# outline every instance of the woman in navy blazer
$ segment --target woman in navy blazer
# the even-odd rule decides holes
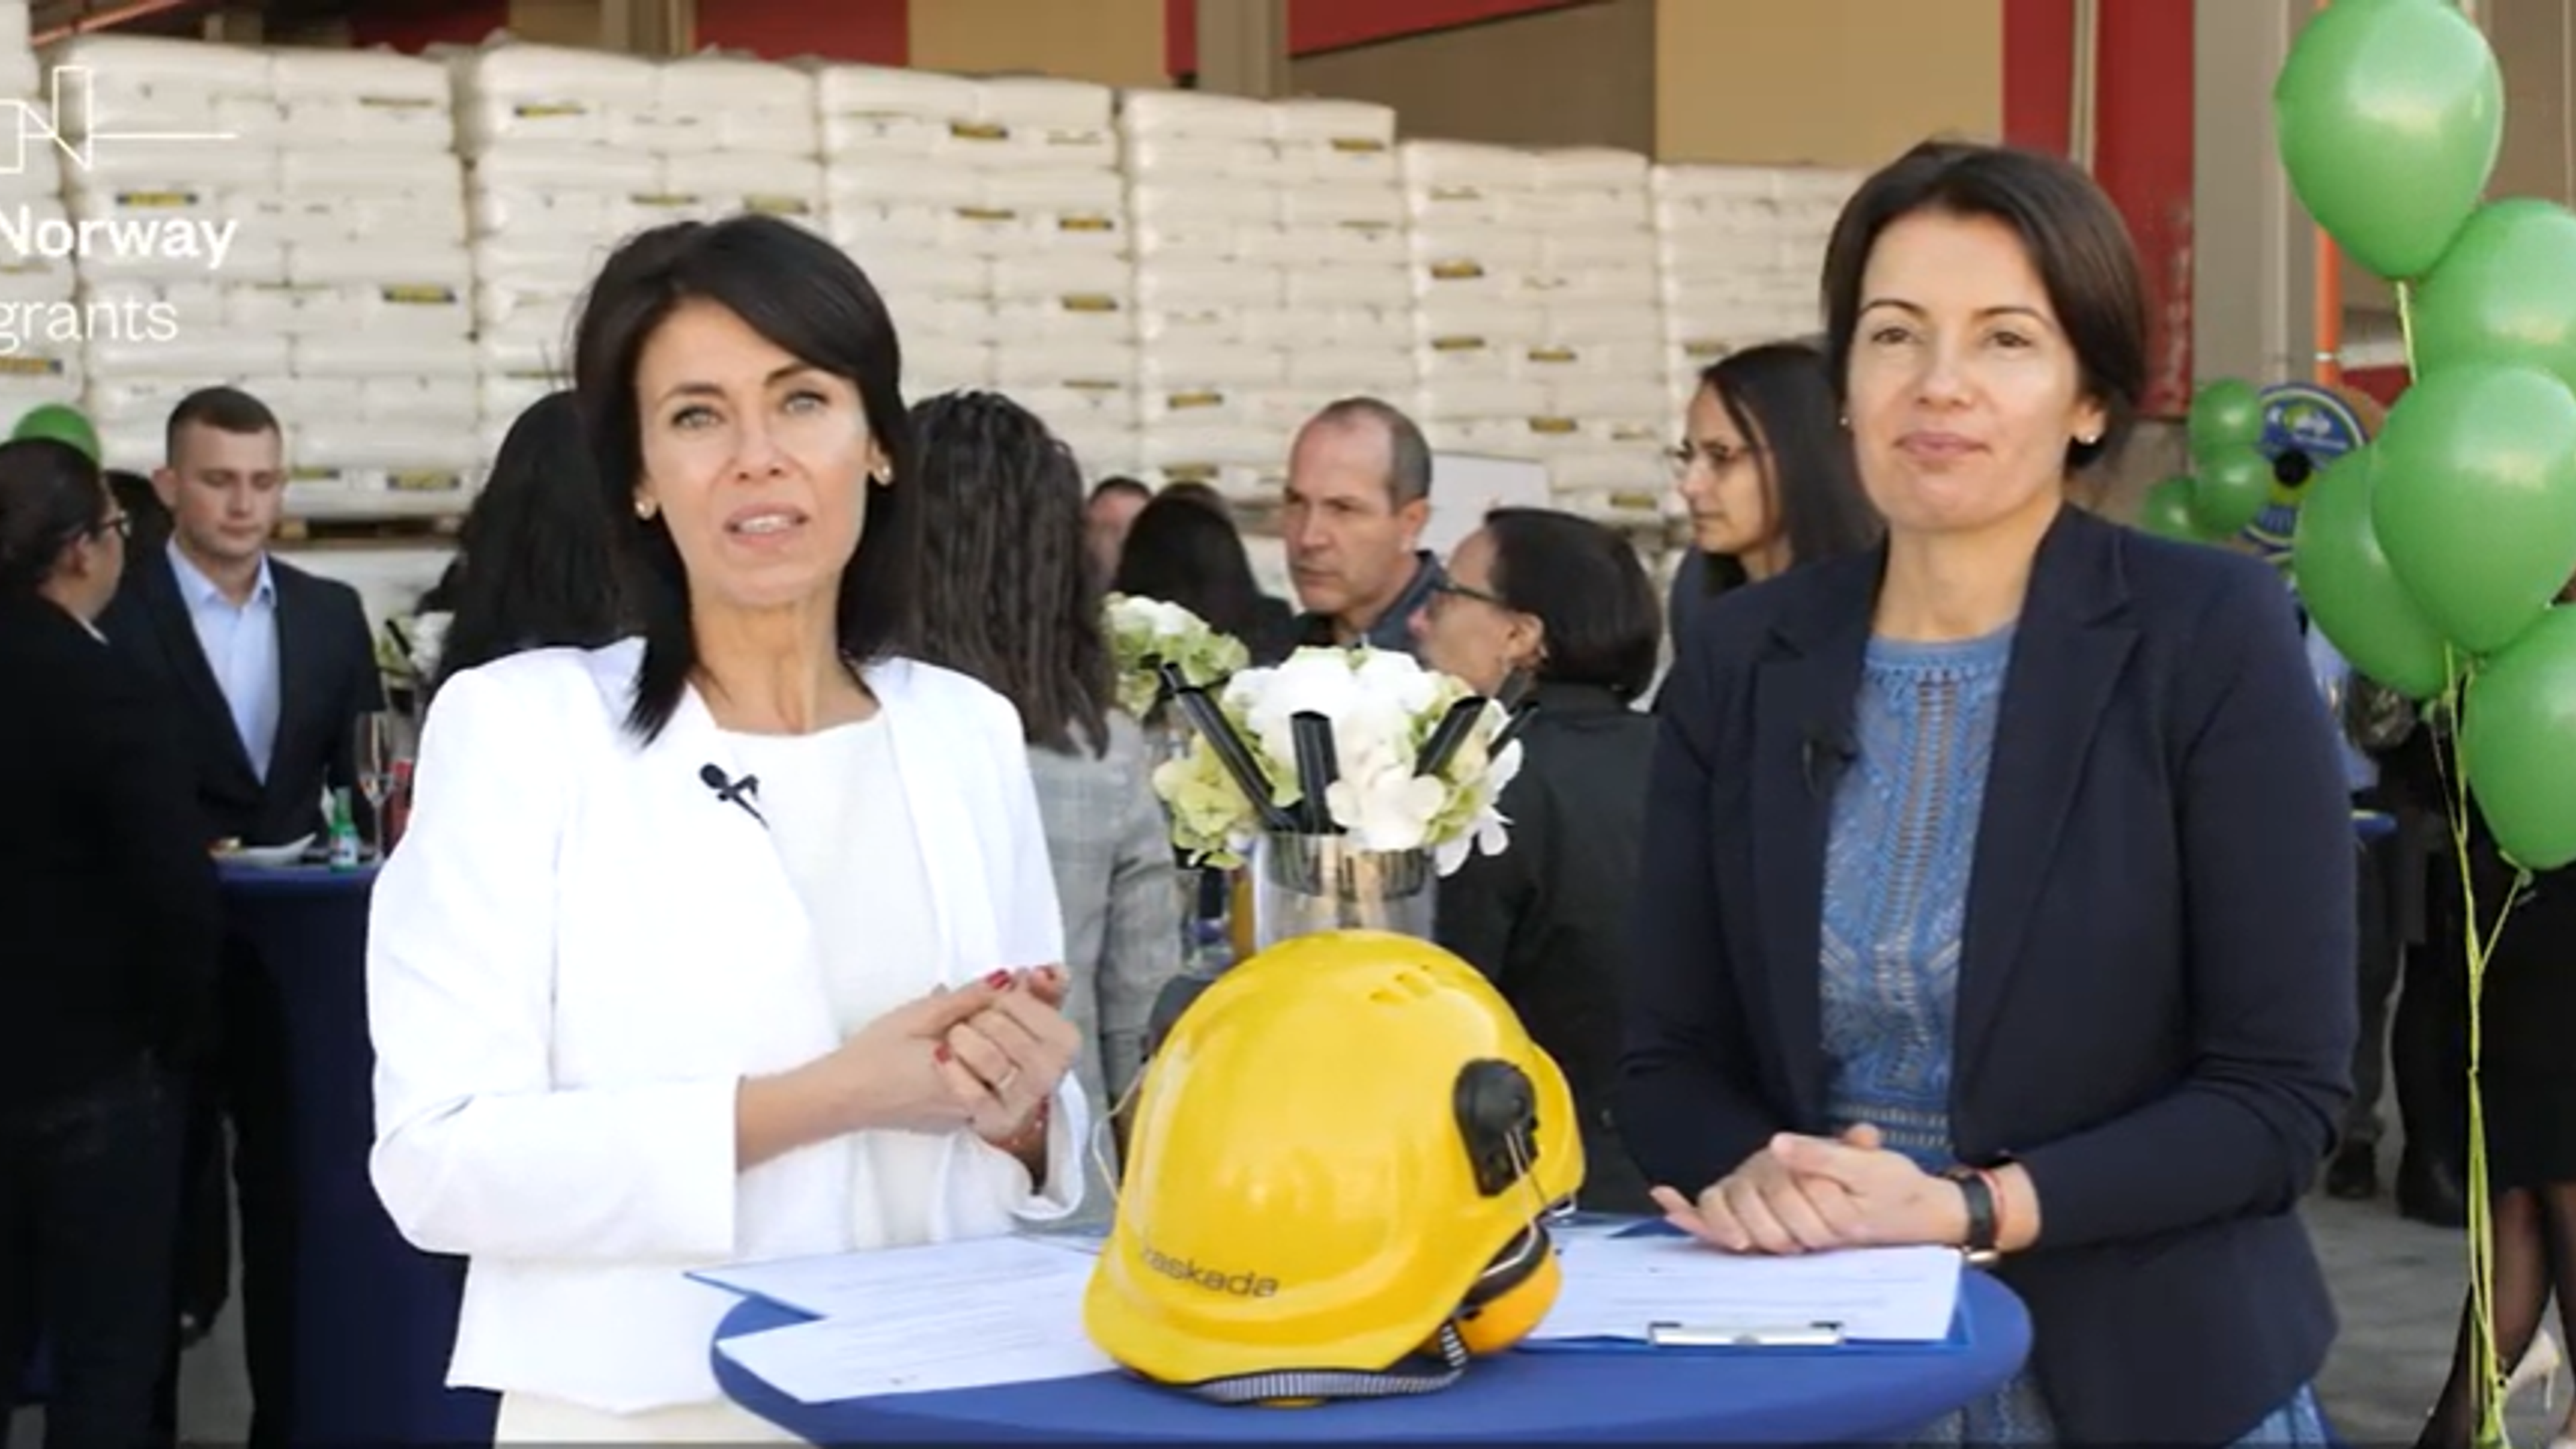
[[[2296,1209],[2336,1130],[2353,1038],[2354,848],[2331,724],[2308,676],[2285,583],[2252,559],[2134,533],[2069,506],[2066,479],[2116,449],[2145,386],[2146,305],[2121,217],[2083,174],[2055,158],[1965,145],[1924,145],[1868,181],[1839,220],[1825,267],[1828,342],[1867,487],[1890,527],[1881,548],[1799,569],[1716,602],[1668,683],[1643,852],[1640,929],[1618,1108],[1623,1133],[1673,1221],[1727,1251],[1782,1253],[1923,1242],[1964,1247],[2019,1292],[2035,1321],[2033,1363],[2007,1386],[1924,1433],[1969,1442],[2328,1443],[2311,1384],[2335,1333],[2331,1302]]]

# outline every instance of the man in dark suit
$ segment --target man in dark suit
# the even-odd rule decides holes
[[[355,785],[355,720],[385,704],[363,606],[352,589],[295,568],[270,554],[286,484],[281,426],[268,407],[244,392],[216,386],[190,394],[171,414],[155,488],[171,514],[168,544],[129,575],[101,627],[154,683],[189,735],[204,839],[256,846],[288,843],[321,830],[323,792]],[[186,1333],[203,1333],[221,1308],[226,1275],[220,1102],[229,1102],[238,1156],[232,1172],[240,1199],[246,1344],[254,1400],[253,1443],[276,1443],[285,1432],[291,1367],[292,1167],[287,1148],[286,1049],[270,976],[246,938],[227,938],[223,967],[221,1082],[207,1082],[191,1114],[191,1199],[180,1315]]]
[[[235,389],[219,387],[194,392],[174,410],[166,431],[167,464],[152,481],[171,514],[171,536],[159,560],[149,559],[129,577],[102,625],[111,638],[186,708],[211,839],[234,839],[248,845],[281,844],[320,830],[323,791],[355,785],[353,721],[384,706],[382,685],[364,612],[355,590],[288,565],[268,552],[281,512],[286,477],[280,424],[264,403]]]
[[[0,699],[0,920],[7,923],[0,978],[0,1419],[41,1325],[51,1353],[48,1445],[126,1445],[152,1442],[151,1397],[172,1360],[169,1315],[184,1132],[180,1070],[202,1045],[210,1022],[220,925],[216,878],[195,815],[186,754],[160,703],[93,626],[119,584],[128,522],[87,458],[63,443],[35,440],[0,444]]]

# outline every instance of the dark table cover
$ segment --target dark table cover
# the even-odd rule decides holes
[[[364,960],[373,867],[339,873],[322,867],[260,868],[227,863],[222,872],[228,919],[234,931],[250,937],[269,980],[288,1049],[290,1122],[282,1140],[291,1157],[283,1172],[293,1186],[293,1442],[300,1444],[489,1444],[497,1410],[492,1395],[444,1387],[464,1278],[463,1260],[422,1253],[399,1235],[374,1192],[367,1168],[373,1139],[371,1043],[366,1005]]]
[[[800,1404],[711,1349],[718,1382],[735,1404],[813,1443],[1221,1442],[1504,1443],[1720,1442],[1782,1444],[1884,1440],[1918,1428],[2009,1380],[2027,1357],[2031,1326],[2019,1298],[1985,1272],[1969,1271],[1962,1282],[1961,1329],[1947,1345],[1863,1345],[1829,1349],[1520,1351],[1481,1361],[1456,1386],[1432,1395],[1293,1409],[1216,1406],[1117,1373],[998,1388],[901,1395],[817,1405]],[[720,1324],[716,1342],[804,1321],[810,1316],[762,1300],[745,1299]]]

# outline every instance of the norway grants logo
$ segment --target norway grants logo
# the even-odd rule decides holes
[[[22,174],[27,167],[30,143],[50,143],[74,166],[85,172],[93,167],[99,143],[229,142],[238,138],[233,132],[153,131],[115,132],[84,126],[79,141],[65,136],[62,123],[66,113],[86,118],[96,115],[95,75],[89,67],[66,65],[51,71],[48,104],[22,99],[0,99],[13,119],[9,144],[0,147],[0,175]]]

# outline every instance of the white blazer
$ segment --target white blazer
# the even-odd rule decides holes
[[[849,1142],[824,1143],[736,1172],[735,1099],[740,1078],[798,1067],[840,1045],[805,909],[763,826],[700,779],[709,763],[737,777],[724,737],[693,690],[655,743],[641,746],[623,727],[642,645],[632,641],[595,651],[538,650],[462,674],[442,687],[422,738],[413,818],[375,886],[367,960],[376,1128],[371,1177],[392,1219],[415,1246],[471,1259],[450,1384],[545,1395],[620,1414],[720,1397],[708,1362],[713,1331],[734,1297],[682,1276],[692,1266],[850,1249],[855,1215]],[[1063,961],[1061,918],[1016,710],[978,681],[916,662],[894,661],[865,671],[889,727],[934,899],[946,985],[963,985],[993,970]],[[951,1137],[932,1217],[937,1239],[1007,1233],[1018,1220],[1058,1220],[1079,1207],[1089,1112],[1071,1073],[1055,1101],[1046,1195],[1033,1194],[1025,1168],[967,1132]]]

